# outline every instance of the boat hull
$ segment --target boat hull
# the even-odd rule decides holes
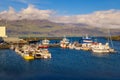
[[[32,56],[24,56],[22,57],[26,60],[33,60],[35,58]]]

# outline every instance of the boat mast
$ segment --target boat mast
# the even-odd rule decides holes
[[[113,44],[110,32],[110,29],[108,29],[108,37],[109,35],[108,40],[110,40],[110,41],[112,48],[114,47]]]

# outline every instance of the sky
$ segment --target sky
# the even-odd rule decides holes
[[[86,23],[90,25],[98,26],[106,26],[113,27],[113,26],[118,28],[120,24],[120,4],[120,0],[2,0],[0,3],[0,19],[16,20],[17,19],[47,19],[54,22],[63,23]]]
[[[30,4],[35,6],[36,8],[45,10],[46,9],[54,10],[58,12],[61,15],[67,14],[68,15],[83,14],[87,14],[97,11],[103,10],[116,9],[120,9],[120,4],[119,6],[120,0],[2,0],[0,3],[0,11],[7,10],[8,10],[8,9],[10,6],[14,8],[17,11],[21,10],[23,8],[27,8]]]

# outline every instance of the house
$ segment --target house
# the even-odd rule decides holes
[[[6,32],[6,27],[4,26],[0,26],[0,37],[7,37]]]

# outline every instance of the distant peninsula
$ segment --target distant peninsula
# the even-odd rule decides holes
[[[120,35],[118,36],[112,36],[112,40],[115,40],[120,41]]]

